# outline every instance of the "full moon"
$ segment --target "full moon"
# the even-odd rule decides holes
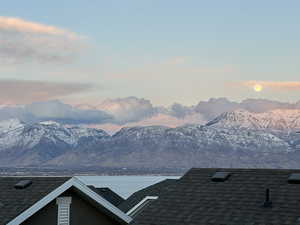
[[[262,85],[258,84],[255,84],[253,87],[254,91],[257,92],[261,92],[263,88]]]

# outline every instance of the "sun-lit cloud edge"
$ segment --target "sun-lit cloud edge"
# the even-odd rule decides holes
[[[12,17],[0,17],[0,65],[7,65],[25,63],[61,63],[65,64],[74,62],[83,52],[89,48],[88,42],[89,39],[85,36],[57,27],[34,22]]]
[[[251,80],[253,81],[248,81],[237,83],[238,84],[242,86],[245,86],[250,88],[254,88],[254,87],[259,85],[260,86],[264,89],[288,90],[292,91],[293,90],[300,90],[300,81],[261,81]]]
[[[80,36],[75,33],[53,26],[46,25],[39,23],[29,21],[21,19],[21,18],[10,17],[6,17],[0,16],[0,29],[2,29],[20,32],[37,33],[41,34],[56,35],[65,36],[73,39],[80,38],[82,38]]]

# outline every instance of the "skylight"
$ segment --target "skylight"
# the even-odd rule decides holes
[[[290,183],[300,183],[300,173],[293,173],[289,176],[288,181]]]
[[[216,172],[211,178],[212,181],[217,182],[223,182],[228,179],[228,178],[230,175],[230,173],[228,172]]]
[[[30,180],[22,180],[20,181],[16,184],[13,186],[17,189],[24,189],[28,187],[32,184],[32,181]]]

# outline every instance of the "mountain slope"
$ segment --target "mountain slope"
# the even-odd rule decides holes
[[[251,113],[245,110],[236,110],[231,112],[227,112],[222,114],[207,124],[207,126],[212,126],[222,128],[237,128],[260,129],[281,130],[283,131],[300,130],[300,110],[294,109],[296,110],[274,110],[262,113]]]
[[[297,162],[292,162],[287,158],[284,164],[284,159],[296,153],[300,150],[300,143],[297,145],[292,145],[277,134],[268,133],[263,131],[257,131],[246,129],[219,129],[211,127],[194,125],[190,125],[176,128],[156,127],[136,127],[123,129],[115,135],[108,139],[102,140],[95,145],[91,145],[73,152],[69,152],[48,162],[49,165],[73,166],[71,165],[94,166],[100,165],[107,167],[150,168],[179,168],[202,167],[226,167],[230,166],[243,167],[257,167],[264,166],[268,167],[285,166],[296,166]],[[297,136],[298,140],[300,140],[300,135]]]
[[[202,167],[286,167],[300,168],[300,155],[299,110],[276,110],[265,113],[253,113],[243,110],[237,110],[232,112],[224,113],[205,125],[188,125],[175,128],[170,128],[162,126],[156,126],[124,128],[112,136],[101,130],[77,127],[67,127],[54,122],[42,122],[29,125],[17,120],[4,121],[0,123],[0,164],[6,166],[15,166],[84,167],[152,168],[179,168]]]
[[[2,121],[0,124],[0,146],[0,159],[1,165],[21,164],[22,165],[38,165],[41,163],[58,156],[77,147],[83,146],[87,142],[101,139],[109,136],[107,133],[101,130],[86,128],[75,127],[67,128],[58,123],[49,121],[33,124],[25,124],[18,120],[11,120],[7,121]]]

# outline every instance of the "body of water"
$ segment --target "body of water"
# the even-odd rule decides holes
[[[108,187],[117,193],[124,198],[127,198],[132,194],[137,191],[154,184],[166,179],[177,179],[181,177],[175,176],[77,176],[77,178],[78,178],[87,185],[92,185],[96,187]]]

